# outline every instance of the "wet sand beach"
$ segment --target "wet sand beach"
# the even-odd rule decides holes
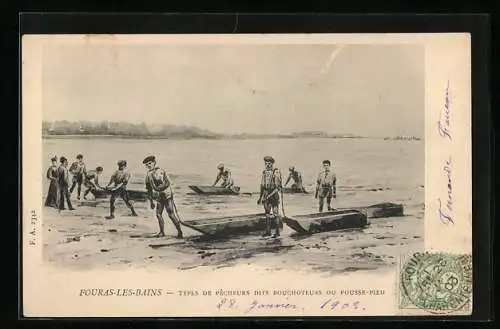
[[[331,158],[339,181],[338,198],[333,201],[333,207],[354,207],[383,202],[404,203],[405,217],[370,219],[370,225],[362,229],[320,233],[305,237],[296,237],[293,230],[285,225],[280,240],[261,239],[259,234],[235,237],[217,241],[202,239],[200,234],[184,226],[184,240],[175,239],[175,228],[164,213],[167,238],[150,238],[145,235],[157,232],[158,226],[154,211],[144,202],[134,203],[139,217],[131,217],[128,209],[121,200],[117,200],[115,218],[109,221],[104,218],[109,212],[109,200],[73,200],[77,210],[59,212],[53,208],[43,208],[43,257],[48,264],[80,271],[101,268],[116,270],[127,267],[176,269],[186,271],[204,268],[208,270],[254,264],[275,272],[283,269],[330,274],[366,270],[376,270],[395,266],[399,254],[423,249],[424,220],[423,157],[423,142],[413,141],[351,140],[278,140],[268,143],[261,141],[187,141],[56,140],[44,140],[44,154],[64,155],[72,161],[74,149],[83,154],[88,167],[103,166],[108,177],[115,168],[116,160],[127,159],[134,178],[131,187],[140,188],[145,169],[141,165],[142,158],[150,153],[157,155],[159,164],[167,170],[173,179],[176,203],[183,220],[255,213],[262,212],[261,207],[256,205],[257,195],[204,197],[190,194],[187,184],[210,185],[215,177],[215,167],[218,162],[225,162],[232,170],[233,176],[243,192],[256,192],[262,166],[262,155],[273,154],[282,173],[286,177],[288,165],[293,163],[303,173],[306,189],[312,191],[314,180],[323,158]],[[285,207],[287,215],[317,212],[317,201],[310,195],[285,195]],[[324,149],[332,150],[330,154],[325,155]]]

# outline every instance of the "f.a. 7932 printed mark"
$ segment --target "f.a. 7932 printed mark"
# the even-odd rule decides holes
[[[38,218],[36,213],[35,210],[31,210],[30,213],[30,218],[29,225],[30,223],[29,233],[28,244],[31,246],[35,246],[37,243],[37,238],[38,234],[37,229]]]

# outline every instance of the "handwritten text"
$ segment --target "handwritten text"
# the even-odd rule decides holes
[[[248,314],[255,311],[272,310],[302,311],[306,309],[291,301],[287,298],[283,300],[269,301],[261,301],[256,299],[249,303],[243,303],[242,308],[236,298],[225,298],[218,301],[216,305],[217,309],[222,310],[222,309],[229,310],[237,310],[242,309],[244,314]],[[308,304],[308,307],[310,307],[325,311],[329,311],[344,310],[348,309],[353,310],[366,310],[360,305],[360,301],[347,302],[329,298],[316,305],[312,304]]]
[[[450,156],[449,158],[445,163],[443,170],[446,176],[447,194],[446,201],[443,206],[443,202],[440,197],[438,200],[439,204],[439,213],[440,219],[443,223],[447,224],[451,223],[454,224],[453,218],[452,218],[451,214],[453,210],[453,198],[452,175],[452,160]]]
[[[438,127],[438,131],[441,137],[447,138],[452,141],[451,130],[451,122],[450,105],[449,84],[449,80],[445,92],[445,100],[444,107],[440,114],[440,117],[437,123]]]

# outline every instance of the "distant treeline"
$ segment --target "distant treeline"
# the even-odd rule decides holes
[[[209,138],[215,138],[222,137],[222,135],[195,127],[189,126],[163,125],[150,125],[143,123],[139,124],[135,124],[123,122],[100,122],[100,123],[80,121],[81,122],[59,121],[53,122],[43,122],[42,133],[43,136],[65,136],[69,135],[76,136],[118,136],[142,138]]]
[[[156,139],[227,139],[255,139],[278,138],[366,138],[368,137],[358,136],[351,134],[329,134],[324,132],[310,131],[301,132],[286,134],[251,134],[245,133],[228,135],[217,133],[191,126],[181,126],[165,124],[135,124],[124,122],[90,122],[84,121],[74,122],[63,120],[61,121],[47,122],[43,121],[42,132],[42,137],[48,137],[80,136],[83,137],[112,137],[133,138]],[[387,139],[396,139],[421,140],[416,137],[405,137],[399,136],[395,138],[384,138]]]

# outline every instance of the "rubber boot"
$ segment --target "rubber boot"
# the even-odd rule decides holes
[[[276,226],[274,235],[271,237],[275,238],[280,236],[280,223],[281,219],[280,216],[276,216],[275,219]]]
[[[107,219],[113,219],[115,218],[114,214],[115,208],[114,206],[110,206],[110,215],[105,217]]]
[[[261,236],[266,237],[271,235],[271,221],[270,217],[266,215],[266,230],[264,234]]]
[[[175,225],[178,233],[177,236],[177,238],[181,239],[182,237],[183,239],[183,233],[181,227],[179,223],[176,223]]]
[[[68,195],[67,201],[68,205],[68,209],[71,210],[75,210],[75,208],[73,207],[70,199]]]
[[[138,215],[135,210],[133,206],[130,207],[132,214],[132,216],[137,217]]]
[[[182,239],[183,237],[183,233],[179,225],[177,228],[178,233],[177,236],[178,239]]]

